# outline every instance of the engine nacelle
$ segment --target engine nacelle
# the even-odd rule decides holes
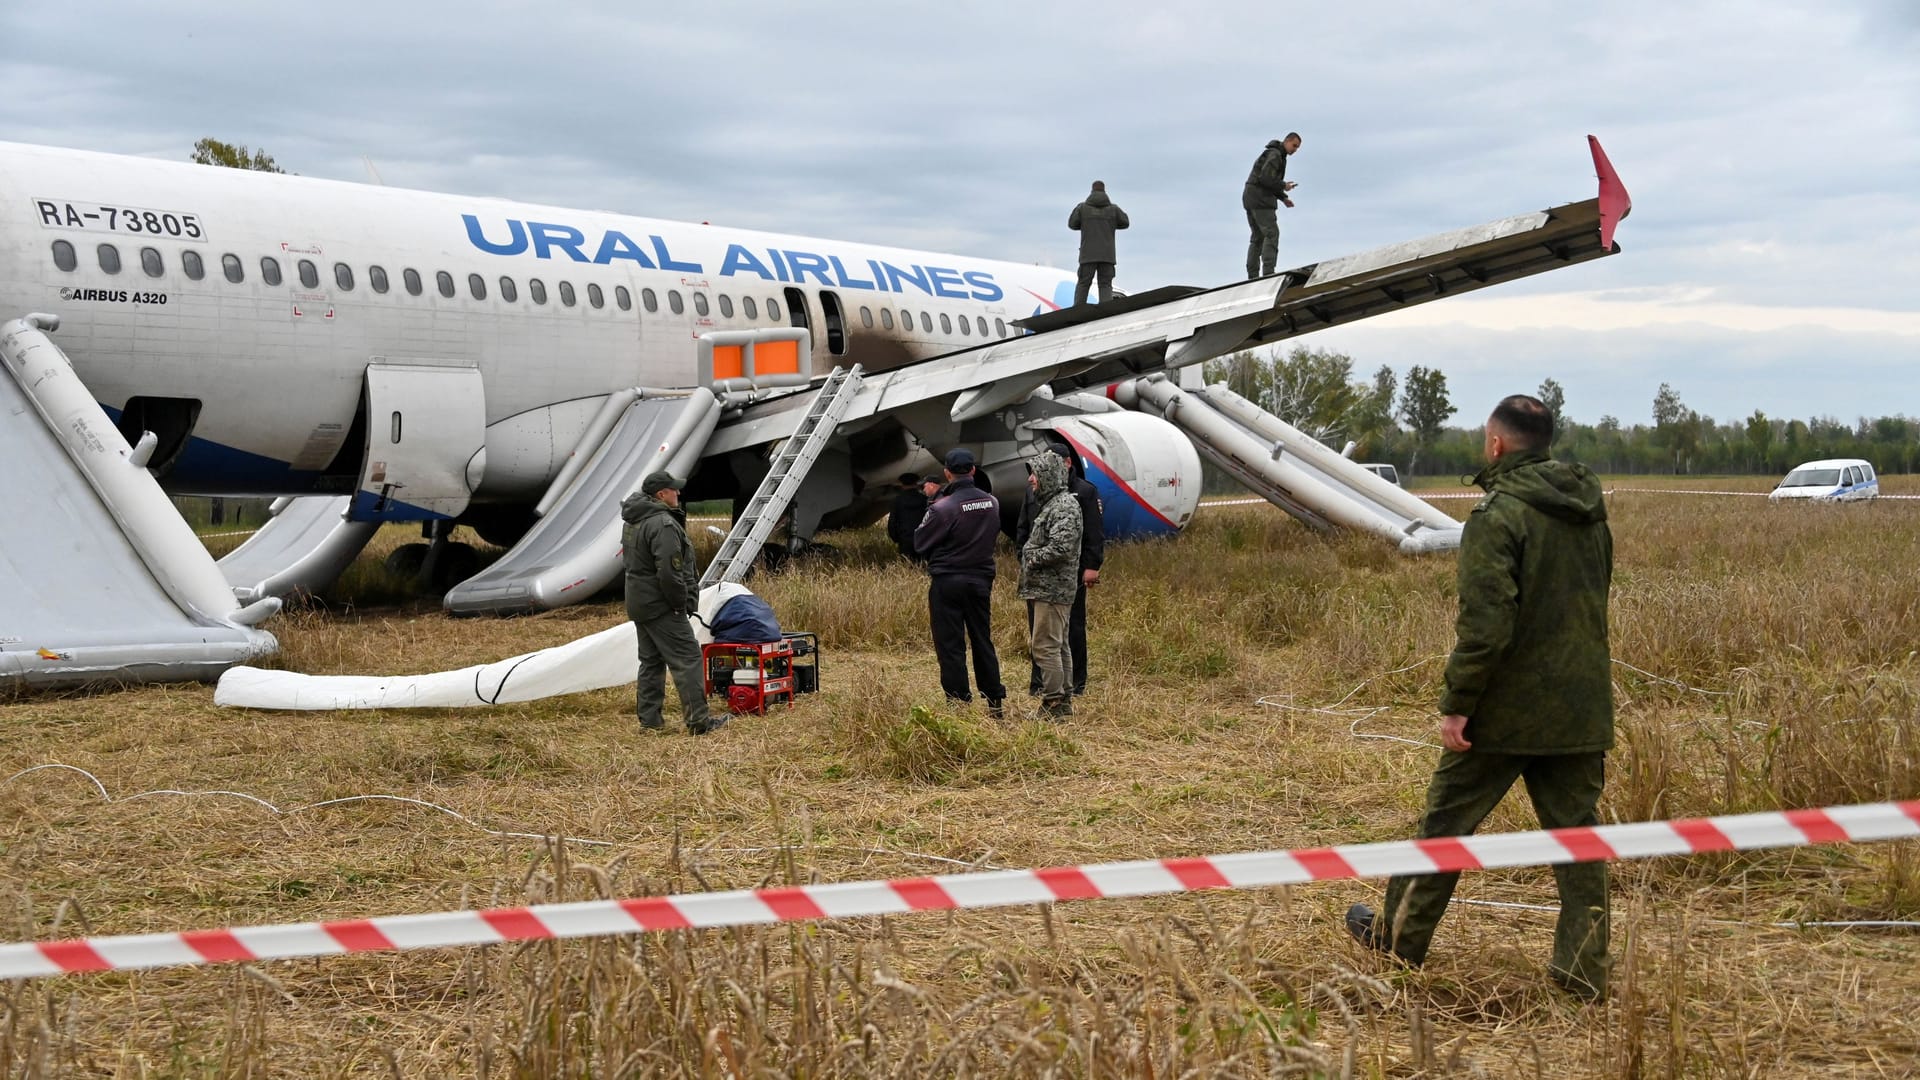
[[[1173,535],[1186,526],[1198,506],[1202,485],[1202,461],[1190,440],[1172,424],[1145,413],[1116,411],[1080,416],[1058,416],[1034,422],[1033,426],[1067,441],[1084,465],[1086,477],[1100,493],[1106,538],[1113,540]]]

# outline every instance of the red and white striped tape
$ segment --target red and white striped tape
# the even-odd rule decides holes
[[[1920,805],[1914,801],[1541,831],[1142,861],[628,899],[548,904],[514,908],[0,945],[0,979],[73,973],[624,934],[656,930],[708,928],[1177,893],[1214,888],[1246,889],[1326,880],[1652,857],[1657,856],[1920,837]]]

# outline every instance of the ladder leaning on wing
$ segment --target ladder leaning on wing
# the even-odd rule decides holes
[[[836,366],[826,379],[791,436],[783,444],[759,488],[734,524],[698,584],[703,589],[721,582],[739,582],[745,577],[767,538],[798,491],[815,461],[824,449],[857,395],[863,379],[860,364],[848,369]]]

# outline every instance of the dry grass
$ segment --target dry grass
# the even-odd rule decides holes
[[[1181,542],[1116,548],[1093,600],[1093,690],[1066,726],[947,709],[925,641],[924,584],[873,535],[847,539],[839,566],[757,582],[789,625],[821,634],[824,692],[704,740],[639,733],[622,689],[492,710],[274,715],[217,711],[205,686],[30,697],[4,706],[0,774],[55,760],[91,769],[121,801],[106,802],[77,774],[43,770],[0,787],[0,923],[10,937],[152,931],[787,882],[930,874],[968,865],[1025,866],[1401,838],[1417,815],[1432,751],[1348,735],[1355,714],[1302,711],[1332,704],[1382,706],[1361,731],[1428,739],[1437,664],[1377,677],[1446,651],[1451,633],[1451,560],[1403,560],[1366,539],[1318,540],[1264,506],[1205,511]],[[1338,917],[1372,882],[730,931],[72,978],[0,987],[0,1066],[20,1076],[1242,1076],[1902,1076],[1920,1069],[1915,935],[1774,928],[1786,920],[1920,919],[1916,845],[1898,844],[1625,863],[1615,876],[1615,996],[1604,1008],[1576,1007],[1543,978],[1552,916],[1519,908],[1457,907],[1421,973],[1385,968],[1347,943]],[[1912,634],[1920,608],[1920,504],[1769,509],[1757,500],[1617,493],[1616,657],[1712,695],[1619,669],[1620,744],[1603,813],[1625,820],[1920,795],[1920,669]],[[420,600],[354,607],[335,601],[280,621],[284,666],[318,672],[435,671],[572,639],[621,617],[611,603],[516,620],[448,620]],[[367,792],[431,799],[490,826],[604,840],[610,847],[504,840],[422,808],[370,801],[279,816],[232,796],[123,798],[154,788],[237,789],[288,807]],[[1463,899],[1552,903],[1550,875],[1527,870],[1469,875]],[[1003,579],[995,630],[1013,684],[1020,683],[1025,622]],[[1533,827],[1517,795],[1489,827]],[[361,598],[403,595],[362,570]]]

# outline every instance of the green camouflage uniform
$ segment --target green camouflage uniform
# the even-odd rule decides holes
[[[641,726],[656,729],[664,727],[665,674],[670,670],[680,699],[682,714],[689,730],[699,734],[711,726],[700,648],[687,621],[699,597],[694,552],[684,527],[684,512],[648,495],[635,492],[622,503],[626,610],[635,625],[639,663],[636,684],[636,714]]]
[[[1038,510],[1021,553],[1020,597],[1034,601],[1031,648],[1033,661],[1041,670],[1043,703],[1056,716],[1069,712],[1070,666],[1067,643],[1069,614],[1079,592],[1081,543],[1084,524],[1080,502],[1068,492],[1069,468],[1065,460],[1052,452],[1042,452],[1033,463],[1037,484],[1035,493]]]
[[[1518,779],[1522,779],[1543,828],[1593,826],[1604,779],[1604,757],[1614,740],[1607,614],[1613,547],[1598,479],[1583,466],[1554,461],[1538,451],[1506,454],[1478,479],[1488,493],[1468,516],[1459,553],[1457,641],[1446,668],[1441,714],[1467,716],[1467,753],[1444,752],[1433,778],[1418,835],[1422,838],[1470,835]],[[1561,904],[1550,971],[1559,982],[1589,997],[1605,993],[1608,943],[1607,871],[1604,862],[1555,866]],[[1375,930],[1402,958],[1420,964],[1457,881],[1457,873],[1392,878]]]

